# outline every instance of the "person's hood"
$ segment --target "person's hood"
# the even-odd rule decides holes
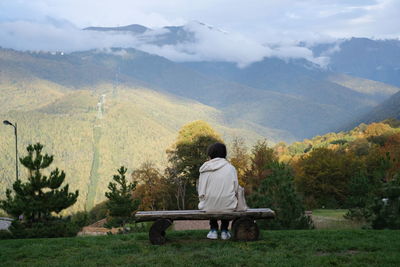
[[[224,158],[215,158],[206,162],[201,166],[199,170],[200,172],[201,173],[213,171],[215,171],[221,168],[227,164],[228,164],[228,161]]]

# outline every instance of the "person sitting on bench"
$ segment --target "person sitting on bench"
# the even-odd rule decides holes
[[[225,144],[220,143],[216,143],[208,147],[207,152],[210,160],[205,162],[200,168],[200,175],[198,185],[198,192],[199,200],[198,208],[201,210],[216,212],[221,212],[234,211],[237,206],[237,199],[236,195],[238,190],[238,181],[236,169],[226,159],[227,152]],[[210,239],[218,239],[218,221],[215,219],[210,219],[210,231],[206,237]],[[221,239],[225,240],[230,239],[231,235],[228,230],[229,224],[229,220],[221,220]]]

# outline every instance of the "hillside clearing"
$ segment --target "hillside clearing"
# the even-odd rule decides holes
[[[344,230],[340,231],[326,230],[292,231],[263,231],[261,240],[256,242],[211,241],[205,238],[207,231],[170,231],[168,235],[169,241],[165,246],[154,246],[149,243],[147,233],[94,237],[16,240],[4,240],[0,242],[0,260],[3,266],[108,266],[112,265],[129,266],[168,266],[172,265],[183,266],[244,266],[267,265],[292,266],[324,266],[335,265],[358,266],[400,266],[400,231]]]

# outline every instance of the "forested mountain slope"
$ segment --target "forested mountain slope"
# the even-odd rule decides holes
[[[398,92],[382,103],[377,106],[371,111],[367,113],[355,120],[352,124],[347,127],[350,128],[353,126],[362,123],[367,123],[376,122],[391,118],[400,119],[400,92]]]
[[[241,115],[246,118],[278,128],[280,127],[295,134],[299,139],[335,130],[348,123],[389,97],[400,89],[396,87],[370,80],[332,72],[319,68],[304,60],[290,60],[286,61],[276,58],[268,58],[243,68],[239,68],[235,64],[226,62],[200,62],[182,63],[186,66],[207,75],[233,81],[270,94],[266,99],[261,96],[254,102],[256,111]],[[276,99],[283,94],[286,98]],[[234,113],[236,110],[228,110]]]
[[[158,56],[151,55],[134,49],[112,49],[105,51],[90,51],[67,54],[59,53],[27,53],[2,49],[0,53],[0,65],[4,67],[2,71],[10,73],[11,78],[15,73],[25,76],[43,80],[71,89],[82,89],[93,90],[98,84],[107,83],[118,85],[146,87],[161,92],[192,99],[224,111],[225,118],[232,122],[243,120],[258,124],[264,127],[286,131],[296,138],[300,139],[336,129],[375,106],[381,99],[322,78],[326,74],[320,69],[306,65],[310,62],[286,62],[279,59],[269,58],[241,69],[230,63],[203,63],[179,64]],[[289,141],[283,135],[281,140]],[[17,76],[16,81],[21,81]]]
[[[91,207],[103,199],[108,183],[118,167],[124,165],[132,171],[146,161],[155,162],[160,168],[166,165],[166,150],[174,143],[178,130],[185,124],[194,120],[204,120],[210,123],[224,138],[227,143],[236,136],[243,137],[251,143],[268,135],[270,141],[278,141],[281,136],[291,139],[290,134],[242,121],[232,123],[228,122],[221,111],[195,101],[164,94],[141,87],[129,87],[105,83],[99,84],[89,90],[80,90],[63,87],[48,81],[38,79],[31,86],[24,87],[24,83],[7,83],[4,79],[0,84],[0,102],[2,106],[0,117],[18,123],[19,155],[26,154],[25,148],[28,144],[39,142],[45,145],[44,151],[55,156],[54,166],[66,171],[67,176],[66,180],[73,190],[79,189],[80,195],[78,202],[72,209],[79,210]],[[15,157],[13,128],[3,125],[0,129],[0,184],[3,189],[10,187],[15,178]],[[22,179],[27,176],[24,169],[20,173]],[[5,190],[1,190],[0,196],[4,196]]]

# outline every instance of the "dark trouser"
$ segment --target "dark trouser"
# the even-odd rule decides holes
[[[221,220],[221,231],[228,231],[229,223],[231,221],[227,220]],[[218,222],[216,219],[212,219],[211,221],[210,219],[210,229],[213,230],[217,230],[219,229]]]

